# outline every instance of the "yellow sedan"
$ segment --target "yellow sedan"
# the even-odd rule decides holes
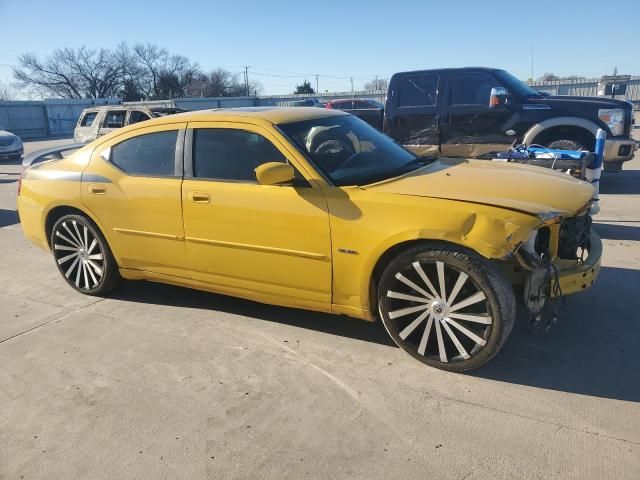
[[[62,277],[78,292],[102,296],[117,286],[122,278],[161,282],[247,298],[261,302],[352,316],[367,320],[381,319],[395,343],[414,357],[431,366],[460,372],[482,365],[498,352],[513,327],[517,296],[527,305],[535,325],[545,321],[556,298],[590,287],[599,273],[601,241],[590,230],[589,207],[593,192],[591,185],[553,171],[520,165],[477,160],[418,157],[357,118],[335,110],[308,108],[249,108],[186,113],[149,120],[102,137],[65,158],[36,164],[24,171],[18,198],[18,209],[25,237],[52,253]]]

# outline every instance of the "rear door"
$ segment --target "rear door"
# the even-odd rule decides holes
[[[126,119],[127,113],[127,109],[115,109],[106,111],[99,129],[98,136],[102,136],[112,132],[117,129],[124,127]]]
[[[502,83],[487,72],[460,71],[451,74],[448,84],[448,108],[447,115],[443,116],[441,121],[442,141],[442,154],[449,156],[472,157],[495,151],[503,151],[509,148],[515,138],[506,132],[512,130],[517,120],[517,112],[509,104],[491,108],[489,107],[491,89],[495,87],[504,87]]]
[[[151,119],[151,116],[147,113],[141,110],[134,109],[130,110],[128,114],[127,125],[131,125],[137,123]]]
[[[98,220],[121,268],[140,270],[185,277],[189,276],[185,271],[186,258],[184,240],[181,197],[183,145],[186,123],[177,123],[137,129],[118,136],[98,146],[94,151],[89,165],[82,174],[82,201]]]
[[[429,72],[423,73],[413,73],[401,76],[396,80],[396,84],[391,91],[391,110],[388,114],[385,132],[397,141],[419,155],[429,155],[439,153],[440,140],[439,119],[441,97],[440,93],[441,85],[441,79],[439,73]]]

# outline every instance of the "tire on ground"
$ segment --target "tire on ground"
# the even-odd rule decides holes
[[[418,360],[431,366],[450,371],[461,372],[475,369],[483,365],[498,353],[511,333],[516,318],[516,300],[513,288],[506,276],[497,266],[470,249],[445,243],[433,243],[410,248],[397,255],[384,269],[377,286],[378,313],[386,329],[395,343],[402,349]],[[485,295],[492,319],[491,329],[484,347],[469,359],[450,363],[444,363],[420,354],[417,349],[413,349],[402,340],[394,323],[388,316],[388,299],[386,294],[396,278],[396,274],[415,261],[429,263],[440,261],[456,270],[466,273]]]
[[[95,296],[101,296],[106,294],[118,287],[122,280],[117,265],[110,248],[106,240],[98,227],[91,219],[84,215],[78,214],[67,214],[59,218],[52,227],[51,232],[50,244],[55,257],[56,232],[64,222],[76,222],[81,225],[86,226],[91,234],[96,239],[104,257],[103,274],[97,285],[89,289],[82,289],[78,288],[72,278],[67,278],[60,264],[56,261],[59,270],[65,280],[76,290],[84,294]]]

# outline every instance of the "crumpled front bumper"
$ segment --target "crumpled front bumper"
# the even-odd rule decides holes
[[[602,243],[600,237],[592,230],[590,233],[590,248],[588,256],[583,264],[578,264],[574,261],[566,261],[560,260],[554,262],[559,269],[559,284],[562,294],[566,295],[579,292],[590,288],[596,280],[600,271],[602,251]],[[554,296],[553,291],[551,296]]]

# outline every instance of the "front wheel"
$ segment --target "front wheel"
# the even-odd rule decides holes
[[[51,248],[59,270],[69,285],[79,292],[90,295],[103,295],[115,288],[121,279],[116,262],[105,239],[95,224],[88,218],[83,215],[72,214],[61,217],[54,225],[51,232]]]
[[[396,344],[412,356],[422,362],[440,369],[459,372],[477,368],[487,362],[499,351],[512,330],[516,313],[516,302],[512,287],[502,272],[487,260],[470,250],[445,244],[422,246],[409,249],[398,255],[385,269],[378,285],[378,301],[379,313],[385,327]]]

